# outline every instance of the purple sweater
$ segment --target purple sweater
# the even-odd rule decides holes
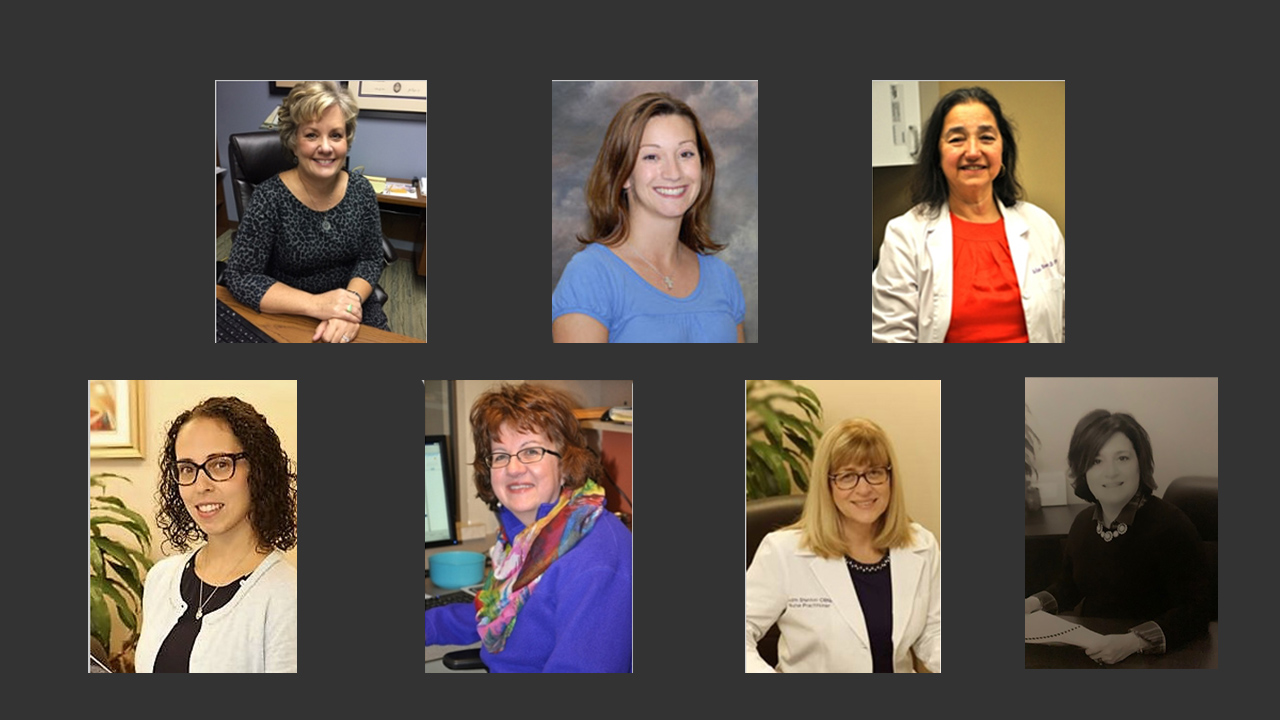
[[[602,513],[590,533],[549,567],[517,617],[516,624],[501,653],[492,654],[481,647],[481,658],[491,672],[631,672],[632,595],[631,574],[632,535],[612,513]],[[474,605],[456,604],[425,611],[425,644],[471,644],[479,641]],[[526,527],[505,507],[499,515],[509,537],[513,538]],[[543,518],[554,506],[542,504],[536,517]]]

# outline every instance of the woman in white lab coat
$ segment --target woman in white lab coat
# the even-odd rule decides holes
[[[997,100],[983,87],[957,89],[939,100],[926,129],[912,191],[913,209],[889,222],[873,279],[873,342],[1065,342],[1065,241],[1054,220],[1042,209],[1022,200],[1024,192],[1016,177],[1017,143]]]
[[[890,440],[878,425],[862,418],[844,421],[826,431],[816,450],[803,514],[797,524],[765,536],[746,574],[746,672],[914,672],[910,651],[932,672],[940,672],[940,548],[931,533],[907,517],[901,476]],[[757,653],[756,643],[775,622],[780,630],[777,669],[769,667]]]

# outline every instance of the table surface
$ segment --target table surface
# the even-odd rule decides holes
[[[291,343],[310,343],[319,321],[310,317],[286,314],[266,314],[260,313],[238,302],[226,287],[216,286],[216,297],[278,342]],[[351,343],[421,343],[421,340],[365,325],[361,327],[356,339]]]
[[[1163,655],[1150,655],[1134,654],[1114,665],[1099,665],[1089,657],[1081,647],[1067,645],[1047,645],[1024,643],[1026,653],[1025,668],[1112,669],[1216,668],[1218,657],[1218,622],[1209,623],[1208,631],[1190,642]],[[1063,618],[1102,634],[1122,634],[1142,622],[1123,619],[1077,617],[1063,614]]]
[[[1043,507],[1037,511],[1025,511],[1025,537],[1066,537],[1075,518],[1081,511],[1093,506],[1086,504],[1068,504],[1070,505]]]

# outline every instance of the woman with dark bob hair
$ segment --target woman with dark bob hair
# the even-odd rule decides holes
[[[285,149],[293,156],[297,166],[259,184],[238,229],[224,277],[227,287],[240,302],[263,313],[288,313],[320,319],[312,341],[345,343],[355,340],[362,323],[386,330],[390,329],[380,302],[372,296],[383,267],[380,215],[375,193],[369,181],[359,174],[350,174],[343,168],[356,130],[357,105],[346,91],[329,82],[303,82],[294,87],[280,108],[280,137]]]
[[[1063,238],[1054,220],[1043,210],[1022,199],[1024,192],[1016,176],[1018,153],[1014,130],[995,97],[981,87],[954,90],[939,101],[926,126],[912,192],[913,209],[889,222],[873,279],[873,342],[1010,342],[1065,342],[1065,251]]]
[[[1160,654],[1203,632],[1207,626],[1207,593],[1198,532],[1188,517],[1177,507],[1155,496],[1154,463],[1150,440],[1144,428],[1129,414],[1095,410],[1083,417],[1075,428],[1067,457],[1075,494],[1094,505],[1078,514],[1068,535],[1060,579],[1044,591],[1026,598],[1024,612],[1068,612],[1081,603],[1080,616],[1143,620],[1126,634],[1108,635],[1085,650],[1097,663],[1117,663],[1135,652]]]
[[[482,643],[481,658],[491,672],[631,672],[631,533],[606,509],[604,492],[593,479],[603,476],[599,460],[587,446],[569,398],[557,390],[536,384],[503,385],[482,394],[474,403],[470,417],[476,453],[473,463],[477,493],[499,517],[498,540],[489,554],[494,564],[474,605],[456,604],[428,610],[425,619],[426,645]]]
[[[577,239],[588,246],[569,261],[553,294],[553,337],[556,342],[742,342],[745,301],[735,273],[726,263],[710,255],[725,247],[711,240],[709,228],[710,206],[715,175],[715,158],[697,116],[687,104],[665,93],[644,93],[625,104],[613,118],[587,183],[585,198],[591,218],[590,233]]]
[[[183,553],[158,561],[147,575],[143,601],[143,626],[136,653],[138,672],[297,672],[297,573],[281,552],[297,545],[296,473],[274,430],[252,406],[236,397],[214,397],[181,414],[169,426],[162,455],[157,520],[169,544]]]

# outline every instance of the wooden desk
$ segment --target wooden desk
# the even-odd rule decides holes
[[[1210,622],[1207,632],[1188,643],[1163,655],[1148,655],[1134,654],[1114,665],[1099,665],[1088,656],[1083,649],[1075,646],[1026,644],[1026,668],[1131,669],[1191,668],[1218,668],[1218,622]],[[1101,618],[1085,618],[1063,615],[1064,619],[1074,622],[1101,634],[1122,634],[1142,622],[1123,619]]]
[[[281,314],[262,314],[238,302],[226,287],[216,286],[216,298],[222,301],[278,342],[287,343],[310,343],[319,321],[305,316]],[[422,343],[418,339],[363,325],[353,343]]]
[[[425,276],[426,230],[426,199],[419,186],[415,186],[419,196],[413,199],[381,194],[376,195],[379,205],[398,206],[405,209],[390,208],[383,218],[383,233],[386,237],[413,243],[415,247],[421,245],[415,264],[419,275]],[[412,183],[412,179],[400,178],[387,178],[387,182]]]

